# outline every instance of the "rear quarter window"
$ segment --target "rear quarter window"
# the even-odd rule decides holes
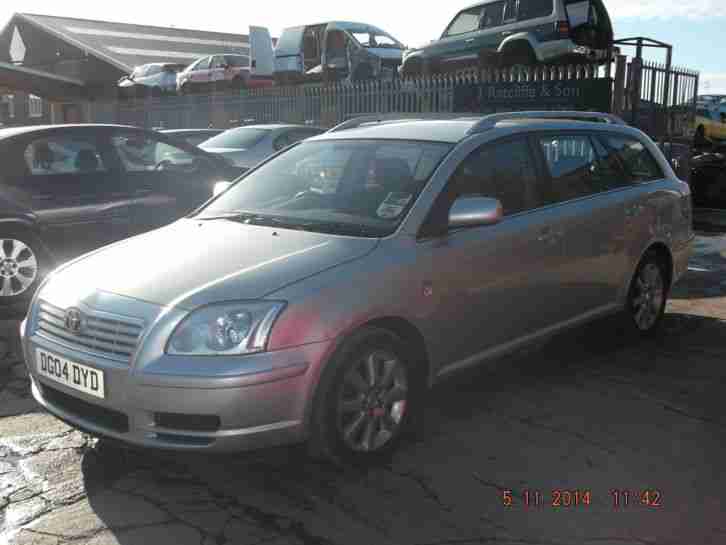
[[[550,16],[553,11],[553,0],[521,0],[520,3],[518,17],[519,20],[526,20]]]
[[[646,182],[664,178],[664,174],[657,161],[646,147],[638,140],[627,138],[611,136],[606,138],[608,145],[615,151],[626,172],[634,182]]]

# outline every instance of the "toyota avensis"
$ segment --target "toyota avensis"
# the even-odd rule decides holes
[[[192,214],[170,225],[94,251],[55,270],[38,289],[20,332],[35,399],[52,414],[85,431],[143,446],[190,450],[235,450],[307,440],[313,453],[351,462],[368,461],[392,450],[419,410],[423,391],[450,373],[492,359],[563,330],[607,314],[622,313],[624,325],[635,333],[653,334],[662,319],[670,288],[686,269],[693,236],[689,187],[678,179],[657,147],[642,133],[605,114],[529,113],[442,120],[359,120],[286,149],[255,168]]]

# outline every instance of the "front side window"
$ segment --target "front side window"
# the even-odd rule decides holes
[[[211,57],[207,57],[202,59],[193,65],[192,70],[196,71],[209,69],[208,68],[210,67]]]
[[[518,20],[526,20],[550,16],[553,11],[553,0],[521,0],[519,7]]]
[[[94,141],[69,137],[50,137],[36,140],[26,147],[24,154],[26,164],[31,175],[35,176],[94,173],[108,171],[99,149]]]
[[[290,149],[245,177],[200,212],[198,219],[221,217],[308,230],[356,236],[385,236],[393,233],[424,187],[436,167],[451,149],[451,144],[422,142],[358,141],[309,141]]]
[[[449,26],[444,36],[453,36],[476,31],[479,27],[479,23],[482,10],[481,6],[479,6],[460,12],[454,19]]]
[[[607,142],[610,147],[614,149],[628,174],[634,182],[645,182],[663,178],[663,173],[657,162],[641,142],[633,139],[618,137],[608,137]]]
[[[474,152],[459,166],[452,179],[456,196],[475,195],[498,199],[502,205],[506,216],[537,208],[543,204],[538,192],[536,171],[529,147],[524,139],[510,141],[486,146]]]
[[[199,169],[201,157],[177,147],[144,135],[126,134],[112,137],[112,147],[117,153],[126,172],[142,172],[169,171],[183,173],[193,173]]]

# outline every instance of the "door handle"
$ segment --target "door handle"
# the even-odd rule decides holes
[[[473,43],[475,39],[474,38],[470,38],[465,40],[465,43]]]
[[[154,191],[151,189],[139,189],[135,191],[134,194],[138,196],[142,196],[147,195],[152,193]]]
[[[508,36],[513,34],[515,32],[511,31],[503,31],[501,34],[504,36]]]

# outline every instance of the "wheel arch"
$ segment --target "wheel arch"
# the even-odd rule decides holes
[[[505,55],[512,49],[526,45],[531,49],[538,62],[544,62],[538,46],[539,42],[528,32],[520,32],[507,37],[501,43],[497,49],[497,53]]]
[[[624,295],[624,297],[627,297],[630,289],[635,278],[635,275],[643,259],[649,252],[654,251],[664,262],[666,266],[667,278],[667,283],[669,290],[671,289],[674,276],[674,261],[672,253],[669,247],[663,241],[657,240],[648,245],[639,257],[630,274]]]

